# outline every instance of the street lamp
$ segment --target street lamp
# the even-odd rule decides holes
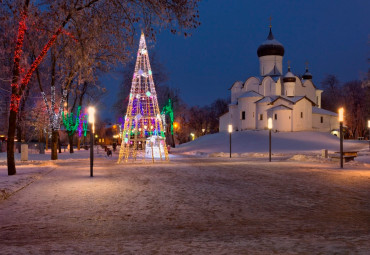
[[[205,133],[205,129],[203,127],[202,132],[203,136]]]
[[[230,159],[231,157],[231,140],[232,126],[230,123],[228,126],[229,137],[229,141],[230,153]]]
[[[193,133],[189,134],[191,135],[193,141],[195,138],[195,134]]]
[[[338,111],[338,117],[340,125],[340,157],[340,167],[343,168],[343,129],[344,113],[344,109],[342,106]]]
[[[269,136],[269,162],[271,162],[271,131],[273,126],[272,122],[272,118],[268,118],[268,122]]]
[[[369,152],[370,150],[370,120],[368,120],[368,124],[369,136],[368,141],[369,139]]]
[[[95,129],[95,108],[91,106],[88,109],[88,119],[91,127],[90,130],[91,130],[90,135],[90,177],[93,177],[93,157],[94,159],[93,150],[94,139]]]

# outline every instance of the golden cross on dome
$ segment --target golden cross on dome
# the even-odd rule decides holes
[[[290,70],[290,65],[291,61],[289,60],[288,60],[288,67]]]
[[[269,28],[272,28],[272,22],[271,24],[272,18],[272,16],[270,16],[269,19]]]
[[[306,60],[305,65],[305,66],[308,71],[308,66],[309,62],[307,61]]]

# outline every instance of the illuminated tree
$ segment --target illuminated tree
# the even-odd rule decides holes
[[[12,175],[16,173],[14,154],[14,141],[17,116],[20,101],[29,82],[34,72],[45,58],[49,51],[60,38],[62,34],[71,37],[79,35],[88,35],[84,29],[73,30],[76,24],[88,25],[105,34],[104,39],[115,44],[122,42],[123,46],[130,43],[138,23],[145,24],[145,29],[154,38],[156,33],[155,26],[170,28],[172,33],[176,33],[176,25],[182,31],[199,25],[197,12],[198,0],[171,1],[151,0],[135,0],[131,1],[109,0],[78,0],[74,1],[64,0],[54,0],[36,1],[26,0],[12,1],[8,0],[8,4],[14,4],[15,8],[13,14],[18,23],[18,31],[14,48],[12,72],[8,133],[7,152],[8,174]],[[31,22],[36,26],[41,25],[42,29],[35,27],[35,31],[45,31],[45,40],[36,40],[37,45],[34,59],[29,63],[22,62],[25,38],[33,31],[28,30],[30,23],[28,17],[32,13],[40,17],[39,22]],[[97,43],[94,48],[102,50],[94,56],[102,61],[100,63],[108,62],[114,64],[114,58],[107,59],[111,54],[106,55],[102,54],[108,49],[103,45]],[[74,79],[76,73],[81,73],[79,69],[72,71],[70,81]],[[94,41],[99,37],[86,37],[87,40]],[[87,52],[91,49],[87,47],[83,49]],[[89,73],[89,68],[84,70]],[[67,71],[65,76],[70,76]],[[29,11],[34,9],[34,13]]]
[[[129,101],[122,134],[122,142],[118,162],[122,161],[123,157],[126,163],[130,157],[135,160],[140,156],[139,152],[145,152],[145,147],[147,143],[151,148],[151,155],[154,162],[154,147],[158,149],[159,157],[168,160],[168,154],[162,120],[158,105],[157,95],[153,79],[144,33],[141,34],[134,74],[132,80],[132,84],[129,97]]]
[[[77,110],[77,114],[75,115],[71,112],[72,113],[64,112],[63,111],[62,116],[64,127],[66,128],[69,140],[70,149],[70,153],[73,153],[73,137],[78,128],[80,121],[79,117],[80,117],[81,106],[79,106]]]
[[[174,114],[171,99],[168,99],[168,101],[166,105],[164,106],[162,111],[161,114],[167,115],[170,117],[169,120],[170,123],[169,124],[170,130],[167,129],[168,137],[170,136],[171,138],[171,146],[174,147],[175,147],[174,134],[173,130]]]

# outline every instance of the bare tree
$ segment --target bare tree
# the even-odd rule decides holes
[[[16,1],[14,5],[18,11],[14,17],[15,20],[19,20],[18,32],[16,42],[14,49],[14,58],[12,70],[11,89],[11,95],[7,150],[8,174],[12,175],[16,173],[14,157],[14,140],[16,124],[16,119],[20,101],[25,90],[33,74],[36,69],[44,59],[50,49],[61,35],[70,35],[68,30],[73,19],[79,21],[79,17],[89,17],[89,21],[97,28],[107,29],[109,31],[115,28],[122,35],[128,35],[125,42],[130,41],[135,32],[135,24],[145,24],[145,31],[153,37],[155,36],[155,27],[163,27],[168,28],[175,33],[178,26],[180,30],[199,26],[197,9],[198,5],[198,0],[171,1],[154,0],[135,0],[131,1],[107,0],[90,0],[86,1],[80,0],[73,1],[69,0],[45,0],[39,5],[32,5],[31,0],[26,0],[22,1]],[[21,60],[24,46],[24,40],[27,29],[28,18],[32,15],[36,17],[40,13],[46,13],[49,15],[39,15],[47,19],[39,23],[47,26],[46,39],[44,43],[40,42],[42,50],[37,54],[35,60],[29,65],[23,64]],[[106,20],[111,22],[106,23],[99,23],[96,17],[110,17]],[[111,40],[118,40],[123,38],[121,37],[117,38],[111,35]],[[34,6],[36,11],[32,12],[33,8]],[[4,2],[11,3],[11,1],[3,1]],[[183,30],[185,36],[188,34]]]

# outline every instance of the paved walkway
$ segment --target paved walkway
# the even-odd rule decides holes
[[[205,158],[177,158],[168,163],[116,165],[113,160],[96,159],[95,178],[89,178],[89,159],[60,162],[57,168],[6,200],[0,202],[0,254],[18,254],[22,253],[41,254],[213,254],[334,254],[367,254],[370,249],[370,170],[359,167],[354,171],[338,170],[337,166],[313,163],[249,161],[245,159]]]

